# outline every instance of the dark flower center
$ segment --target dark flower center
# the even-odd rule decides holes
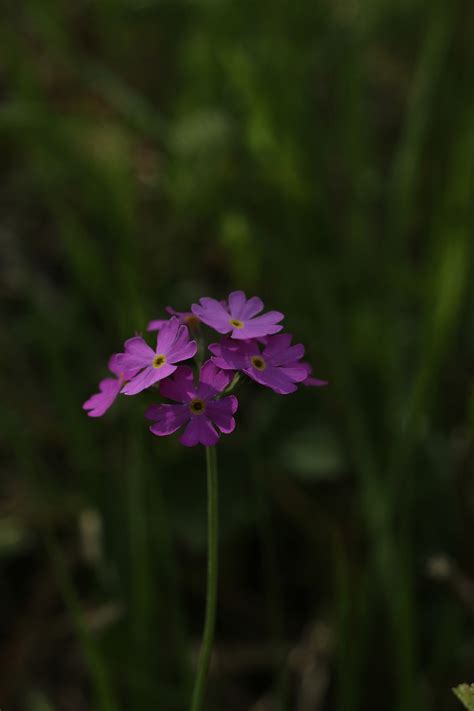
[[[189,405],[190,409],[193,414],[203,414],[203,413],[205,409],[205,405],[204,401],[198,398],[196,398],[191,401]]]
[[[267,367],[265,362],[263,358],[260,356],[255,356],[251,357],[251,362],[254,368],[260,371],[263,371]]]
[[[243,321],[236,319],[232,319],[231,318],[230,323],[234,328],[240,329],[244,328],[244,324],[245,325]]]
[[[193,314],[188,315],[184,317],[184,321],[190,328],[195,327],[199,325],[200,321],[198,317]]]
[[[158,369],[162,367],[166,362],[166,356],[163,354],[159,354],[154,357],[154,358],[152,362],[153,367]]]

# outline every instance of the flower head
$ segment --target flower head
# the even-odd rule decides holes
[[[187,446],[193,446],[200,443],[206,446],[212,446],[216,444],[220,436],[216,428],[222,433],[231,433],[235,427],[234,415],[238,406],[237,397],[230,395],[219,400],[215,398],[226,388],[230,381],[231,374],[218,369],[210,360],[201,367],[199,384],[195,387],[192,369],[187,366],[179,366],[171,377],[161,383],[160,394],[179,403],[178,405],[164,404],[151,406],[145,413],[146,418],[155,422],[149,427],[152,433],[159,436],[169,435],[177,431],[181,426],[187,425],[180,439],[181,443]]]
[[[227,303],[222,303],[212,298],[206,297],[200,298],[200,304],[192,304],[192,312],[203,322],[222,334],[230,333],[231,339],[244,340],[274,334],[282,330],[283,326],[277,323],[285,317],[281,312],[271,311],[257,316],[264,308],[263,302],[256,295],[248,299],[243,291],[234,291],[229,295]]]
[[[138,393],[172,374],[177,368],[176,363],[192,358],[196,354],[197,348],[195,341],[190,341],[187,327],[179,324],[179,319],[175,316],[162,326],[158,333],[156,349],[154,350],[139,336],[130,339],[125,342],[125,352],[116,356],[119,367],[129,370],[135,369],[136,373],[121,391],[127,395],[133,395]]]
[[[109,359],[108,368],[116,377],[103,379],[99,384],[99,392],[91,396],[83,405],[83,409],[87,411],[88,416],[93,417],[100,417],[110,408],[119,393],[125,382],[135,375],[137,369],[133,370],[124,371],[117,359],[117,353]]]
[[[176,311],[172,306],[167,306],[165,310],[171,315],[178,317],[180,324],[185,325],[191,328],[198,326],[199,322],[199,318],[190,311],[182,311],[184,312]],[[168,319],[159,319],[150,321],[147,327],[147,331],[156,331],[161,329],[164,324],[168,323]]]
[[[291,334],[280,334],[266,338],[266,343],[262,345],[252,340],[237,342],[228,338],[222,339],[220,344],[211,344],[208,349],[213,353],[212,362],[220,368],[234,370],[241,370],[255,381],[272,389],[279,394],[288,394],[297,390],[296,383],[303,382],[308,376],[307,366],[299,361],[304,356],[304,348],[302,344],[291,345]]]

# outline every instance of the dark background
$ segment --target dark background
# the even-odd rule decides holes
[[[473,233],[474,93],[473,4],[463,0],[322,0],[254,2],[247,0],[27,0],[4,3],[0,28],[0,257],[1,329],[0,705],[3,711],[186,710],[204,615],[206,508],[204,449],[184,449],[175,437],[153,438],[142,415],[148,397],[123,399],[101,420],[88,419],[80,407],[106,373],[107,357],[169,304],[181,310],[204,295],[222,298],[238,287],[286,314],[286,328],[305,344],[317,375],[331,381],[326,390],[304,389],[286,398],[249,384],[241,390],[237,430],[219,444],[222,537],[217,641],[207,709],[267,711],[445,711],[460,708],[449,686],[474,679],[474,490],[472,470],[474,424]]]

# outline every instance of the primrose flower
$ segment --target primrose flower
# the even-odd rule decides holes
[[[116,356],[119,366],[126,370],[135,369],[136,373],[120,392],[128,395],[134,395],[149,387],[153,384],[171,375],[177,368],[176,363],[193,357],[197,350],[196,341],[189,341],[189,333],[187,327],[180,324],[178,317],[174,316],[165,323],[158,332],[156,349],[154,350],[139,336],[128,339],[125,343],[125,352]]]
[[[83,405],[83,409],[87,411],[88,416],[93,417],[100,417],[110,408],[118,395],[125,382],[135,375],[137,369],[133,370],[124,371],[117,359],[117,353],[109,359],[108,368],[116,377],[103,379],[99,384],[99,392],[91,396]]]
[[[282,330],[283,326],[277,323],[284,318],[284,314],[277,311],[271,311],[257,316],[263,310],[264,305],[260,298],[256,296],[247,299],[244,291],[233,291],[228,298],[228,302],[222,303],[212,298],[206,297],[200,298],[200,304],[193,304],[191,308],[194,315],[198,317],[201,321],[222,334],[230,333],[231,338],[241,340],[260,337],[276,333]]]
[[[235,429],[234,415],[238,406],[237,398],[231,395],[219,399],[215,399],[229,384],[232,374],[221,371],[209,360],[201,367],[199,385],[194,385],[192,368],[185,366],[179,366],[173,375],[162,382],[160,386],[160,394],[180,404],[163,404],[151,406],[145,413],[146,418],[155,422],[149,429],[154,435],[163,436],[176,432],[181,426],[187,425],[180,439],[181,443],[187,446],[193,446],[200,443],[206,446],[212,446],[216,444],[220,436],[216,428],[222,433],[229,434]]]
[[[220,368],[232,370],[240,370],[257,382],[272,389],[279,394],[288,394],[297,390],[297,383],[303,382],[308,376],[307,366],[299,361],[304,356],[304,348],[303,344],[290,345],[292,336],[288,334],[280,334],[273,336],[269,336],[264,344],[251,340],[236,342],[229,338],[223,338],[220,344],[211,344],[208,349],[213,353],[212,362]]]
[[[170,315],[178,317],[180,324],[188,326],[190,328],[196,328],[199,324],[199,318],[190,311],[182,311],[184,312],[176,311],[172,306],[167,306],[165,309]],[[161,329],[164,324],[168,322],[169,319],[159,319],[150,321],[147,327],[147,331],[156,331]]]

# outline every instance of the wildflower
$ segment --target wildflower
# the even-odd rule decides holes
[[[229,434],[235,429],[234,415],[238,406],[237,398],[231,395],[220,399],[215,399],[227,386],[231,379],[231,374],[220,370],[209,360],[201,367],[199,385],[194,385],[192,368],[185,366],[179,366],[173,375],[162,382],[160,386],[160,394],[180,404],[163,404],[151,406],[145,413],[146,418],[155,422],[149,427],[152,433],[159,436],[171,435],[182,426],[187,425],[180,439],[181,443],[187,446],[193,446],[200,443],[206,446],[212,446],[216,444],[220,436],[216,428],[222,433]]]
[[[282,330],[283,326],[277,324],[285,317],[281,312],[271,311],[257,316],[264,308],[263,302],[256,295],[248,299],[243,291],[233,291],[228,298],[228,303],[222,303],[212,298],[206,297],[200,298],[200,304],[193,304],[191,308],[194,315],[198,317],[202,322],[210,326],[222,334],[230,333],[231,338],[242,340],[274,334]]]
[[[88,416],[93,417],[100,417],[110,408],[126,381],[135,375],[136,370],[132,370],[124,371],[117,359],[117,353],[109,359],[108,368],[116,377],[103,379],[99,384],[99,392],[91,396],[83,405],[83,409],[87,411]]]
[[[199,325],[199,318],[190,311],[182,311],[184,312],[176,311],[172,306],[167,306],[165,310],[171,315],[178,317],[180,324],[185,325],[191,328],[194,328]],[[156,331],[161,329],[164,324],[168,322],[169,319],[159,319],[150,321],[147,327],[147,331]]]
[[[125,386],[121,392],[127,395],[134,395],[149,387],[153,384],[171,375],[177,368],[176,363],[193,357],[197,350],[196,341],[189,341],[189,333],[187,327],[180,324],[178,317],[174,316],[158,331],[156,349],[154,350],[139,336],[128,339],[125,343],[125,353],[117,354],[117,361],[123,369],[136,369],[136,374]]]
[[[322,387],[328,385],[328,381],[323,380],[316,378],[312,376],[312,367],[308,362],[304,362],[300,364],[305,367],[307,372],[307,377],[302,382],[303,385],[310,387]]]
[[[291,334],[279,334],[267,338],[265,343],[261,345],[253,340],[241,341],[237,343],[229,338],[223,338],[220,344],[210,344],[209,349],[213,355],[212,360],[214,364],[223,369],[241,370],[251,378],[257,382],[272,389],[279,394],[288,394],[297,390],[296,383],[303,382],[308,376],[307,366],[299,361],[304,356],[304,347],[301,343],[291,346]]]

